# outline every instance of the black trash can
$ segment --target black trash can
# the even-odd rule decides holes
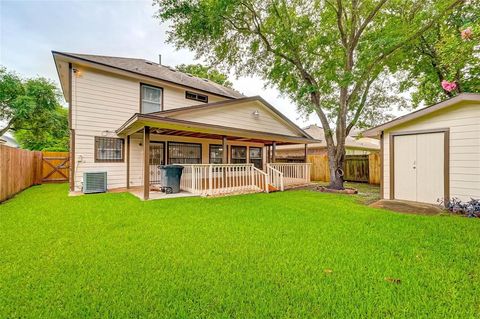
[[[180,181],[182,173],[184,167],[180,165],[163,165],[158,167],[161,175],[162,187],[166,193],[176,193],[180,192]]]

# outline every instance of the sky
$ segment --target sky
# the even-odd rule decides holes
[[[176,50],[173,45],[166,43],[166,32],[169,27],[153,17],[155,10],[151,1],[136,0],[128,1],[99,0],[95,1],[83,0],[46,1],[0,0],[0,65],[25,77],[42,76],[53,80],[58,83],[58,78],[52,56],[51,50],[79,53],[141,58],[157,62],[159,53],[162,55],[162,64],[173,66],[184,63],[201,63],[203,60],[195,60],[194,53],[187,50]],[[290,119],[302,127],[312,124],[319,124],[319,119],[313,116],[309,119],[301,118],[297,112],[295,104],[281,96],[280,92],[273,88],[265,88],[265,84],[259,77],[243,77],[238,79],[231,77],[235,89],[248,96],[260,95]]]

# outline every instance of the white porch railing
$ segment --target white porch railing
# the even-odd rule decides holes
[[[269,181],[269,185],[271,185],[274,189],[282,191],[284,190],[284,178],[283,173],[276,169],[270,165],[267,165],[267,173]]]
[[[268,163],[267,167],[277,170],[283,174],[283,186],[288,187],[310,183],[310,171],[311,163]]]
[[[266,167],[266,172],[258,169],[252,164],[179,164],[184,167],[180,183],[180,189],[189,192],[193,194],[205,196],[212,195],[233,194],[259,192],[268,192],[272,190],[277,190],[282,191],[286,188],[298,185],[308,184],[310,181],[310,163],[269,163]],[[158,165],[150,165],[150,180],[151,184],[161,184],[160,175],[158,169]]]
[[[254,167],[254,164],[181,164],[184,168],[181,179],[180,189],[199,195],[216,195],[238,193],[261,192],[268,192],[268,177],[266,173]]]

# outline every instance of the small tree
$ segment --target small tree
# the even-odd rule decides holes
[[[0,68],[0,124],[0,136],[10,130],[14,133],[21,146],[28,149],[40,150],[46,147],[59,146],[67,146],[68,136],[67,111],[60,106],[59,101],[59,96],[58,91],[54,83],[44,78],[37,78],[24,80],[14,73],[8,71],[4,68]]]
[[[205,66],[201,64],[181,64],[176,66],[176,69],[182,72],[190,74],[197,77],[207,79],[224,86],[228,87],[232,87],[232,83],[228,80],[228,76],[222,73],[216,69],[212,67]]]
[[[437,21],[431,29],[426,32],[412,43],[404,48],[405,59],[404,67],[406,71],[402,83],[402,90],[413,90],[412,98],[415,107],[422,103],[433,104],[454,96],[462,92],[480,92],[480,1],[469,1],[459,6],[445,19]]]
[[[319,118],[325,132],[331,180],[329,188],[343,189],[343,171],[345,155],[345,138],[366,112],[378,106],[370,103],[370,89],[378,84],[378,79],[398,70],[400,49],[420,36],[463,0],[434,0],[419,2],[392,0],[267,0],[263,1],[243,0],[155,0],[158,9],[158,19],[172,23],[168,39],[179,47],[187,47],[212,64],[233,68],[237,75],[258,74],[293,100],[306,113],[315,113]]]

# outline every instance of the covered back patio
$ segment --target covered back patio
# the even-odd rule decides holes
[[[287,188],[310,183],[310,163],[276,163],[276,146],[288,144],[304,144],[306,157],[306,144],[317,141],[305,136],[290,136],[176,119],[150,114],[136,114],[118,130],[117,134],[126,138],[126,159],[127,189],[132,188],[130,178],[135,159],[142,162],[142,175],[141,197],[146,200],[152,198],[165,198],[170,196],[159,195],[157,188],[162,182],[159,172],[159,166],[166,164],[178,164],[184,167],[180,185],[183,195],[209,196],[261,192],[282,191]],[[141,156],[131,149],[134,137],[141,145]],[[137,196],[140,190],[135,186]],[[182,195],[172,194],[177,197]]]

